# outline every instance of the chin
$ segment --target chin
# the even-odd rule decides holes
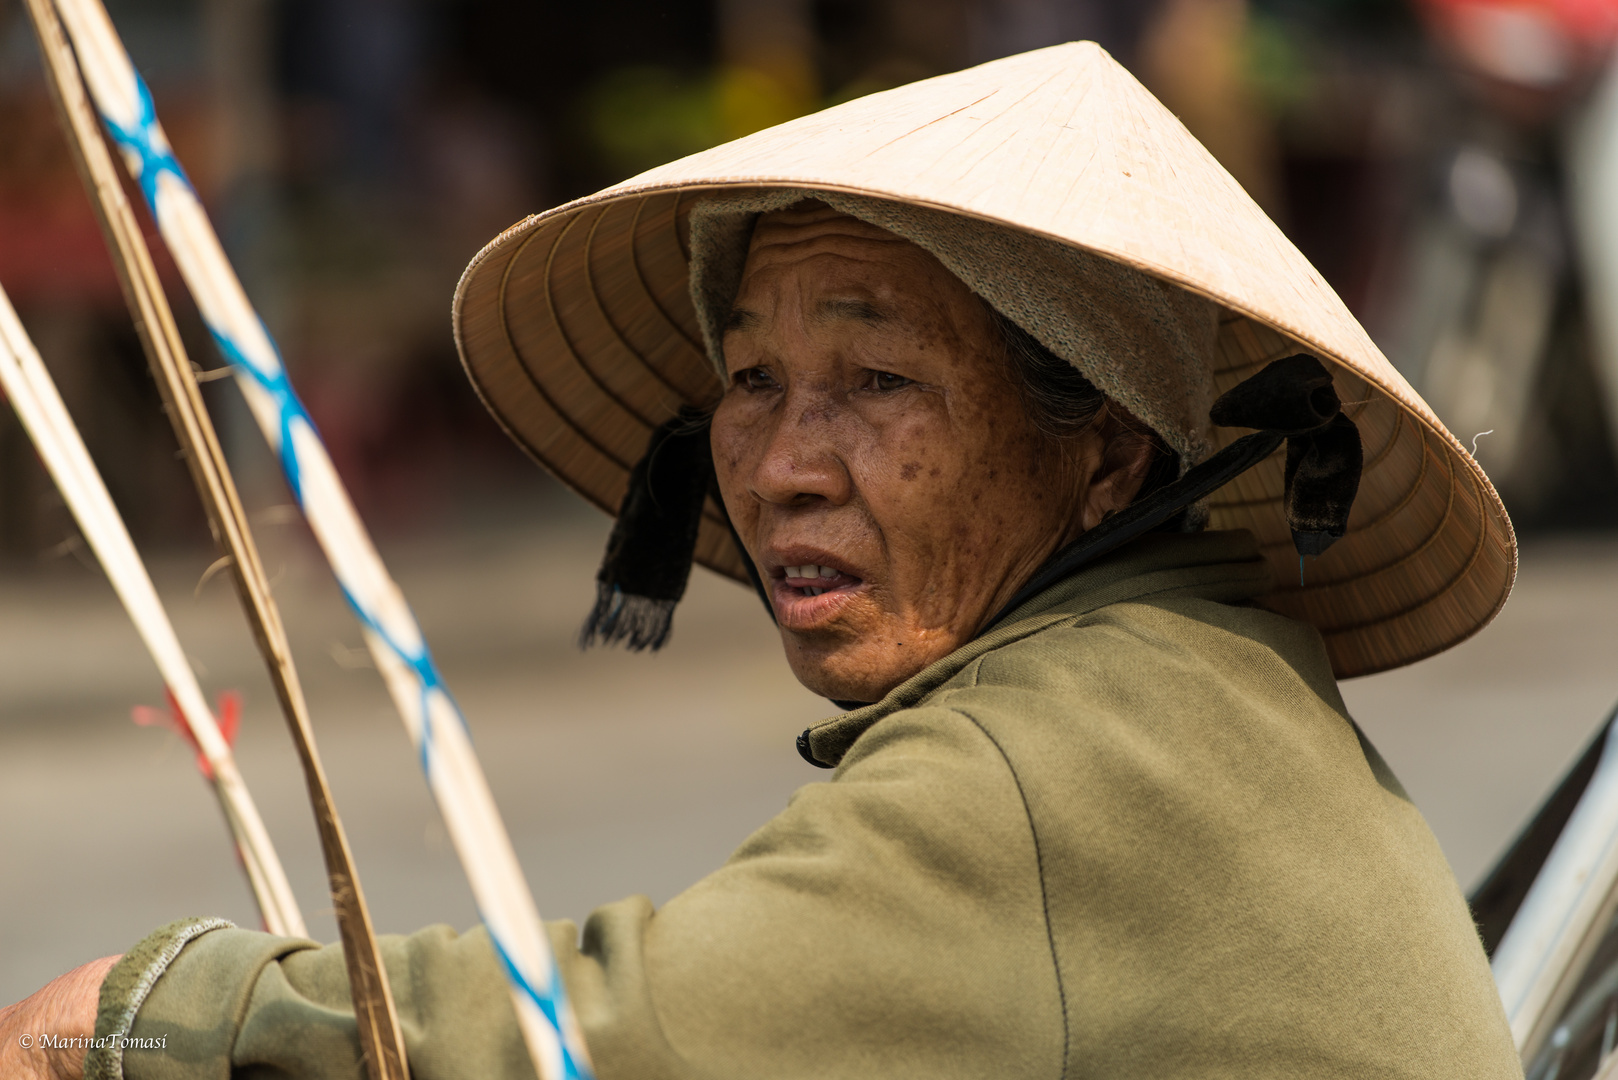
[[[783,631],[787,661],[798,681],[813,693],[830,700],[871,703],[881,700],[889,691],[915,672],[874,671],[873,658],[860,656],[862,649],[846,646],[824,649],[794,639],[795,635]]]

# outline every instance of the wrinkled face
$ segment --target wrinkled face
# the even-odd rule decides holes
[[[712,424],[712,444],[719,483],[730,518],[768,588],[789,662],[803,684],[826,697],[870,702],[970,639],[1053,551],[1132,496],[1136,487],[1100,481],[1101,436],[1085,436],[1063,453],[1031,425],[987,309],[963,284],[920,247],[817,203],[761,218],[723,342],[729,382]]]

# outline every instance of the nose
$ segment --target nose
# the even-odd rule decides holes
[[[754,495],[764,503],[786,507],[808,506],[823,501],[832,505],[843,505],[852,495],[852,480],[843,456],[840,404],[829,389],[799,386],[788,391],[765,434],[765,440],[749,485]]]

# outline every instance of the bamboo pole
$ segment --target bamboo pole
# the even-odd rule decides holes
[[[245,293],[158,122],[149,93],[129,59],[100,0],[55,0],[83,66],[85,79],[110,134],[117,143],[223,356],[237,371],[237,381],[339,583],[364,628],[364,638],[409,733],[506,974],[518,1020],[538,1075],[549,1080],[587,1080],[593,1075],[586,1047],[548,945],[538,912],[478,761],[462,716],[436,668],[422,632],[359,519],[310,418],[293,390],[274,344]]]
[[[372,1080],[408,1080],[406,1057],[395,1009],[352,858],[319,757],[285,633],[242,508],[150,256],[101,135],[72,50],[50,0],[27,0],[55,99],[85,184],[90,190],[132,314],[220,548],[230,559],[231,571],[259,647],[264,656],[304,772],[325,859],[366,1064]]]
[[[266,930],[281,936],[306,937],[307,930],[274,847],[169,620],[123,522],[51,378],[4,291],[0,287],[0,383],[148,649],[211,773],[211,782],[238,851]]]

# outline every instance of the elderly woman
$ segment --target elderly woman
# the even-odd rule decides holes
[[[694,559],[752,584],[763,596],[796,677],[846,710],[802,735],[798,751],[832,775],[804,789],[721,868],[660,910],[634,897],[552,930],[561,971],[601,1080],[755,1077],[1518,1077],[1521,1072],[1477,935],[1438,845],[1386,766],[1346,714],[1334,680],[1427,656],[1476,630],[1502,603],[1515,561],[1510,528],[1488,483],[1292,248],[1180,127],[1098,48],[1054,48],[862,100],[675,164],[511,229],[473,262],[458,294],[457,332],[472,378],[512,435],[577,490],[618,513],[585,637],[658,647]],[[100,1031],[166,1038],[164,1047],[91,1055],[97,1077],[359,1076],[357,1042],[338,950],[193,920],[162,929],[117,963],[83,968],[14,1010],[6,1030],[90,1030],[99,994]],[[383,944],[416,1078],[528,1076],[530,1068],[487,936],[436,928]]]

